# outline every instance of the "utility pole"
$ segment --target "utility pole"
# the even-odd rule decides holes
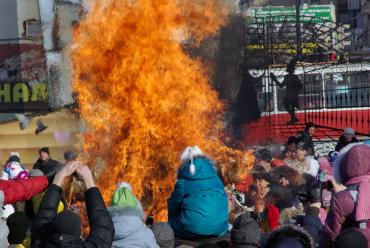
[[[301,0],[296,0],[296,42],[297,50],[296,48],[297,55],[296,53],[297,59],[299,62],[301,59],[302,54],[301,39],[301,33],[300,12]]]

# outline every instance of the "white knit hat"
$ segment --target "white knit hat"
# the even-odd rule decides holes
[[[20,156],[19,152],[10,152],[9,155],[9,157],[16,156],[19,158],[20,158]]]
[[[8,204],[2,207],[3,209],[2,214],[2,218],[7,219],[10,215],[14,213],[15,211],[14,207],[10,204]]]
[[[194,157],[201,156],[205,156],[198,146],[188,146],[183,152],[181,156],[181,160],[182,164],[189,162],[191,163],[189,169],[191,174],[194,175],[195,173],[195,166],[193,163],[193,162]]]

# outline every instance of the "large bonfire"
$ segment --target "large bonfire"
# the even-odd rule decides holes
[[[193,44],[198,44],[206,37],[216,32],[221,25],[225,23],[227,15],[225,8],[218,0],[94,0],[90,3],[89,13],[81,23],[73,45],[74,88],[77,94],[81,116],[86,124],[86,131],[83,136],[83,149],[92,167],[100,161],[104,161],[105,167],[99,178],[99,185],[102,189],[104,198],[108,203],[117,182],[124,180],[131,183],[134,192],[143,202],[148,214],[154,214],[156,218],[164,220],[166,216],[166,200],[169,196],[176,180],[176,172],[179,166],[179,154],[188,145],[198,145],[212,158],[225,176],[240,166],[250,166],[252,157],[247,153],[229,148],[223,144],[224,124],[222,120],[224,108],[217,95],[210,85],[204,67],[199,60],[190,57],[184,50],[182,44],[185,40]]]

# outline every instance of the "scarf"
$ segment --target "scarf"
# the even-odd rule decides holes
[[[355,177],[346,182],[346,186],[351,185],[358,185],[358,195],[357,202],[355,208],[355,217],[356,221],[370,220],[370,202],[369,198],[370,192],[370,175],[365,175],[363,176]]]

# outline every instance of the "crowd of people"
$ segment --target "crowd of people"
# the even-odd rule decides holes
[[[145,208],[133,193],[129,183],[119,182],[112,196],[109,206],[105,205],[100,191],[88,166],[77,160],[76,154],[69,151],[64,154],[65,162],[61,163],[52,159],[48,148],[39,149],[39,158],[30,172],[22,164],[18,152],[12,152],[3,169],[0,184],[0,248],[15,247],[19,248],[88,247],[146,247],[156,248],[191,247],[220,247],[251,248],[255,247],[278,248],[349,247],[354,248],[370,247],[370,197],[370,146],[357,140],[353,129],[346,128],[339,140],[335,150],[322,157],[315,157],[315,150],[313,140],[315,125],[307,122],[306,129],[294,136],[289,137],[283,146],[268,146],[254,150],[255,160],[253,168],[239,172],[234,182],[226,182],[214,161],[197,146],[188,147],[182,152],[176,184],[168,201],[168,222],[155,222],[150,216],[146,216]],[[80,211],[66,201],[69,181],[72,177],[84,186],[83,196],[89,227],[89,233],[83,237]]]

